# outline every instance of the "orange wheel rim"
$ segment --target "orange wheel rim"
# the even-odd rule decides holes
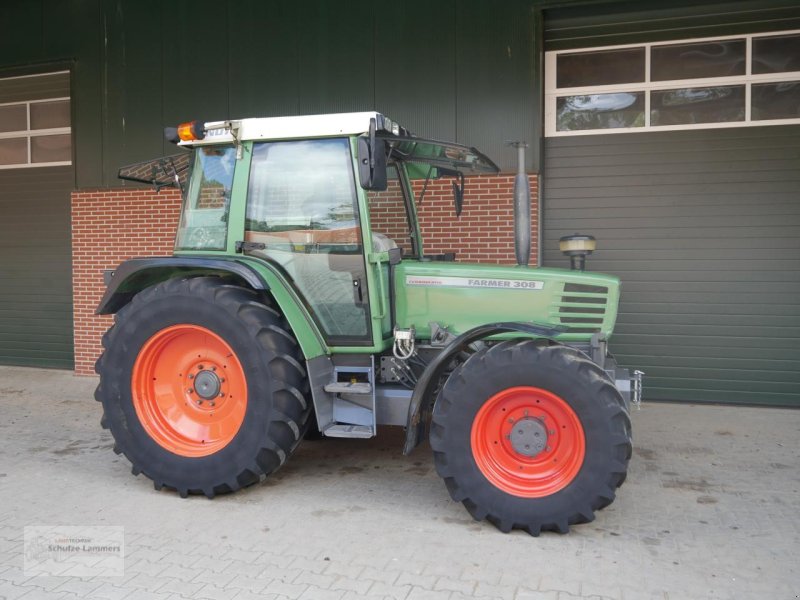
[[[561,397],[540,388],[521,386],[508,388],[489,398],[475,416],[471,432],[471,445],[474,459],[481,472],[494,486],[505,492],[519,497],[532,498],[544,497],[556,493],[574,480],[581,468],[585,455],[585,437],[580,421],[572,408]]]
[[[208,329],[194,325],[182,324],[162,329],[147,340],[140,351],[133,368],[131,385],[134,408],[141,424],[150,437],[163,448],[181,456],[198,457],[210,455],[225,447],[237,434],[244,419],[247,405],[247,386],[243,369],[234,352],[224,340]]]

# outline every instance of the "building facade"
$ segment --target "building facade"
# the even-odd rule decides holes
[[[447,191],[434,185],[419,210],[428,249],[455,252],[460,260],[513,263],[512,185],[515,156],[508,140],[529,142],[527,167],[534,193],[533,260],[545,266],[566,266],[557,244],[559,236],[577,231],[598,237],[599,250],[589,259],[589,269],[620,275],[623,285],[619,324],[611,345],[620,362],[646,370],[648,399],[800,405],[800,361],[792,351],[800,331],[800,2],[671,2],[524,1],[299,3],[124,0],[67,1],[25,0],[5,8],[0,47],[0,231],[5,247],[0,263],[5,285],[0,294],[0,363],[73,368],[80,374],[91,373],[108,320],[92,314],[102,291],[102,271],[129,257],[170,253],[180,202],[178,194],[125,185],[115,177],[123,165],[174,152],[163,139],[162,128],[184,121],[378,109],[417,134],[479,147],[504,169],[499,176],[468,178],[465,212],[456,220]]]

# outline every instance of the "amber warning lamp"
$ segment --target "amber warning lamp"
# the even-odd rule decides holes
[[[585,258],[593,252],[596,248],[596,240],[593,236],[574,233],[576,234],[561,237],[559,246],[562,253],[570,258],[571,265],[571,269],[585,271]]]
[[[197,120],[183,123],[176,127],[168,127],[164,129],[165,137],[169,142],[178,144],[181,141],[196,141],[204,139],[205,135],[205,126],[204,122]]]

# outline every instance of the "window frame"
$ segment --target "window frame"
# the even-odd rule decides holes
[[[25,139],[27,148],[27,163],[0,164],[0,169],[37,168],[41,167],[64,166],[72,165],[73,140],[72,135],[72,103],[70,97],[55,97],[41,99],[0,103],[0,107],[15,106],[26,106],[26,129],[7,132],[0,132],[0,140],[11,139]],[[56,102],[58,101],[68,101],[70,108],[70,125],[66,127],[39,129],[31,129],[31,105],[36,104]],[[70,135],[70,161],[32,162],[32,138],[53,135]]]
[[[800,35],[800,30],[785,30],[761,33],[679,39],[645,43],[602,46],[551,51],[545,52],[544,107],[545,137],[557,137],[699,129],[710,129],[757,126],[800,124],[800,118],[757,120],[752,120],[752,99],[751,88],[753,84],[774,83],[800,81],[800,71],[778,73],[752,74],[752,59],[753,39],[791,35]],[[651,81],[651,51],[652,47],[731,40],[745,39],[745,55],[746,66],[744,75],[658,81]],[[651,125],[651,91],[731,86],[745,85],[745,119],[740,121],[671,125]],[[556,105],[558,97],[611,93],[616,92],[645,92],[644,126],[638,127],[595,129],[557,131],[557,112]],[[633,48],[645,48],[645,77],[643,82],[633,83],[564,88],[556,88],[558,55]]]

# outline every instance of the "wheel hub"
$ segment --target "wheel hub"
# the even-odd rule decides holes
[[[207,370],[202,370],[194,377],[194,387],[195,391],[199,397],[205,400],[211,400],[215,398],[219,395],[221,388],[221,383],[219,377],[213,371]]]
[[[544,450],[547,446],[548,435],[546,427],[538,418],[527,417],[519,420],[512,426],[509,439],[512,446],[515,451],[527,457],[534,457]]]

